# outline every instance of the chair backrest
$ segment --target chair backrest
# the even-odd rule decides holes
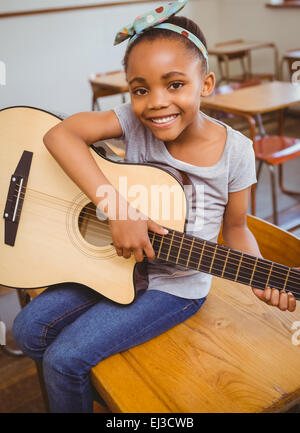
[[[215,46],[215,47],[219,47],[230,46],[236,44],[242,43],[245,41],[242,39],[238,39],[236,40],[228,41],[216,43]],[[240,59],[246,57],[247,53],[246,51],[238,51],[240,52],[229,54],[228,53],[228,58],[229,60]],[[218,58],[220,62],[224,61],[223,57],[222,56],[218,56]]]

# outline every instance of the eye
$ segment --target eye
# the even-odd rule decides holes
[[[148,91],[144,88],[139,88],[134,90],[131,92],[135,95],[140,96],[144,96],[147,92]]]
[[[181,82],[174,82],[172,83],[171,83],[169,87],[172,89],[176,90],[180,88],[185,84]]]

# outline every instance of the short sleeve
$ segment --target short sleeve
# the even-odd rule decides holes
[[[234,151],[230,159],[229,183],[228,188],[228,192],[236,192],[244,189],[248,187],[257,182],[256,174],[255,155],[253,147],[252,141],[245,137],[241,134],[237,134],[237,141],[234,147]]]
[[[113,110],[115,113],[118,119],[122,129],[123,133],[122,137],[119,138],[124,139],[129,133],[132,129],[132,126],[135,121],[136,123],[136,117],[134,114],[130,103],[125,103],[114,108]]]

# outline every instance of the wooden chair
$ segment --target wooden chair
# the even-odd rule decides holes
[[[300,139],[296,138],[288,137],[282,135],[283,125],[283,110],[279,110],[279,122],[278,135],[268,135],[261,137],[256,135],[256,124],[254,118],[248,114],[239,112],[231,112],[235,115],[244,118],[248,121],[250,129],[250,137],[253,142],[254,149],[256,158],[259,162],[257,173],[257,180],[258,182],[263,164],[267,166],[270,174],[272,198],[273,216],[273,223],[278,226],[277,196],[276,193],[276,183],[275,166],[278,166],[278,174],[279,186],[283,194],[300,196],[300,192],[292,191],[286,189],[283,184],[283,165],[284,163],[300,156]],[[252,186],[251,199],[251,212],[254,216],[256,212],[256,191],[257,185]]]
[[[125,103],[126,101],[125,95],[128,90],[128,86],[123,83],[123,71],[113,71],[104,74],[98,73],[93,75],[89,78],[89,82],[91,86],[92,92],[92,112],[96,109],[100,111],[101,109],[99,98],[107,96],[113,96],[111,95],[121,94],[122,98],[122,102]],[[101,83],[101,78],[105,78],[109,77],[113,79],[113,85]],[[119,76],[121,77],[119,80]]]
[[[281,79],[283,82],[284,76],[284,65],[286,64],[288,67],[289,80],[291,80],[293,72],[295,72],[295,68],[293,71],[293,63],[297,61],[300,62],[300,48],[296,49],[292,49],[285,52],[282,57],[281,64],[280,73],[281,71]]]
[[[217,60],[220,77],[217,84],[219,85],[221,82],[226,81],[226,83],[233,82],[240,82],[247,81],[252,79],[267,80],[274,80],[274,74],[253,74],[249,69],[249,61],[250,52],[242,50],[234,53],[229,53],[225,56],[228,60],[228,63],[222,55],[217,55]],[[239,60],[241,66],[242,74],[233,76],[230,76],[229,69],[229,62]],[[239,44],[245,41],[241,39],[237,39],[239,40],[235,40],[218,43],[215,46],[216,48],[230,46],[235,44]],[[225,71],[224,68],[224,62],[225,64]],[[248,61],[248,66],[246,65]]]
[[[291,344],[290,328],[297,319],[297,313],[282,312],[263,303],[255,298],[250,288],[236,283],[234,285],[214,277],[211,291],[206,302],[199,312],[185,322],[148,342],[108,358],[100,363],[91,370],[91,381],[105,403],[94,402],[94,412],[233,412],[284,411],[297,402],[300,397],[299,349]],[[300,241],[293,235],[256,217],[248,215],[248,226],[257,239],[262,255],[266,258],[291,266],[300,266]],[[44,289],[26,291],[27,301],[41,293]],[[37,365],[44,398],[47,405],[47,396],[40,367]],[[291,369],[290,374],[284,374],[287,368]],[[223,243],[221,232],[218,243]]]

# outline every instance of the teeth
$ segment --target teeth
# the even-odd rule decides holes
[[[160,124],[169,122],[170,121],[177,117],[177,115],[173,115],[173,116],[166,117],[158,119],[152,119],[153,122],[156,123]]]

